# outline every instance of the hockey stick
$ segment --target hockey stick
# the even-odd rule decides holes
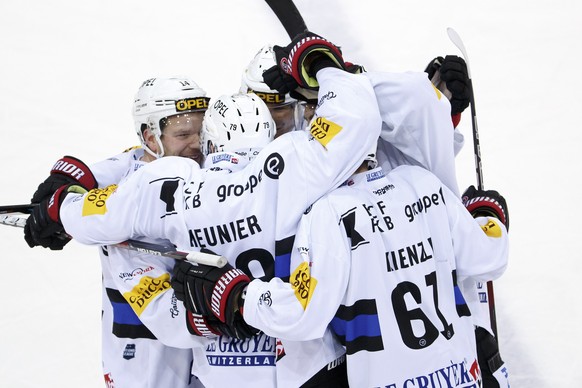
[[[29,214],[31,213],[35,205],[33,204],[23,204],[19,205],[10,205],[0,206],[0,214],[14,213],[18,213]]]
[[[290,38],[293,39],[298,34],[307,30],[307,27],[301,15],[292,0],[265,0],[285,29]]]
[[[225,257],[196,251],[185,252],[176,250],[173,244],[169,242],[162,244],[152,243],[135,240],[127,240],[120,243],[109,245],[153,255],[166,257],[178,260],[187,260],[194,263],[207,265],[221,268],[225,266],[228,262]],[[0,224],[5,225],[24,228],[27,217],[21,217],[13,215],[0,215]]]
[[[465,60],[469,79],[470,95],[470,102],[472,118],[473,143],[474,149],[477,182],[477,187],[480,191],[484,189],[483,182],[483,177],[481,157],[479,136],[478,131],[475,103],[471,74],[468,55],[464,45],[459,35],[452,27],[447,28],[447,33],[451,41],[461,52]]]
[[[470,89],[470,102],[472,118],[472,126],[475,163],[477,182],[477,187],[480,191],[484,189],[480,145],[478,130],[473,87],[468,55],[462,40],[457,32],[453,28],[449,27],[447,31],[449,38],[452,42],[461,52],[466,62]],[[491,329],[496,337],[498,336],[493,283],[492,281],[488,281],[487,284],[488,304],[490,317]]]

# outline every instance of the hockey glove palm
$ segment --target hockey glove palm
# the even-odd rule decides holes
[[[462,195],[462,202],[470,213],[475,217],[485,217],[490,216],[499,219],[505,226],[508,231],[509,227],[509,215],[506,201],[504,197],[494,190],[477,190],[474,186],[470,186]]]

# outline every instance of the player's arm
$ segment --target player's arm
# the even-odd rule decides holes
[[[342,300],[349,276],[350,260],[350,248],[345,234],[338,223],[338,217],[325,196],[314,205],[309,213],[302,218],[296,237],[291,260],[290,277],[287,283],[275,278],[268,282],[254,280],[248,285],[244,306],[244,319],[251,325],[271,336],[294,341],[310,340],[323,337],[326,328],[333,318]]]
[[[449,219],[454,245],[458,279],[462,280],[467,277],[471,277],[478,281],[486,281],[493,280],[502,275],[506,268],[508,260],[508,237],[506,225],[508,218],[502,214],[507,214],[507,206],[503,199],[503,204],[496,205],[493,201],[486,200],[478,206],[472,208],[473,215],[458,198],[449,191],[443,188]],[[476,193],[476,197],[470,198],[480,198],[482,193]]]

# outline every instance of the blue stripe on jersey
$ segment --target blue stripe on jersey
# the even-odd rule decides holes
[[[457,279],[456,270],[453,270],[452,273],[453,282],[455,299],[457,313],[459,317],[467,316],[471,316],[471,313],[469,309],[465,299],[457,283]]]
[[[362,350],[369,351],[377,351],[384,350],[378,314],[375,300],[360,300],[349,306],[341,305],[332,321],[331,326],[342,344],[346,346],[346,350],[347,354],[353,354]]]
[[[360,315],[349,321],[346,321],[336,317],[335,316],[331,323],[335,333],[345,338],[346,342],[352,341],[361,336],[371,337],[380,336],[381,334],[379,320],[377,315]]]
[[[139,318],[129,304],[125,303],[121,303],[111,302],[113,307],[113,311],[114,323],[133,325],[141,325],[142,323]]]
[[[156,339],[153,333],[144,325],[125,299],[119,291],[111,288],[106,288],[106,292],[113,309],[113,324],[111,329],[113,334],[117,337],[122,338],[143,338]]]
[[[294,242],[295,237],[294,235],[284,239],[275,241],[275,276],[282,279],[284,281],[288,281],[290,274],[290,262],[291,254]]]

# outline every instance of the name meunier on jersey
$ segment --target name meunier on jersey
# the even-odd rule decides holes
[[[197,248],[204,248],[230,243],[244,239],[262,231],[256,215],[251,216],[235,220],[227,223],[196,229],[189,229],[190,245]]]
[[[431,259],[433,258],[432,240],[430,237],[425,240],[399,249],[394,251],[388,251],[385,255],[386,259],[387,271],[390,272],[408,268]]]

